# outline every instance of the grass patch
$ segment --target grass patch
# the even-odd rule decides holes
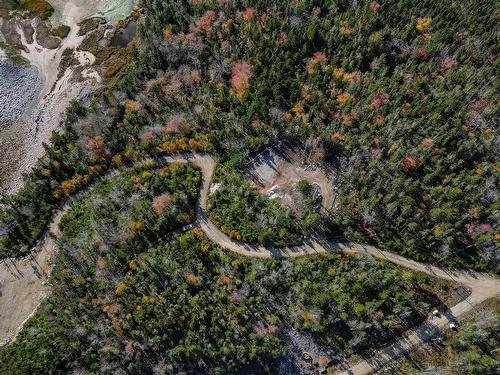
[[[18,53],[20,53],[20,48],[14,45],[9,44],[0,42],[0,49],[3,50],[10,61],[15,64],[24,65],[29,65],[29,61]]]
[[[118,49],[114,48],[104,48],[100,50],[97,56],[97,61],[101,61],[105,64],[104,77],[109,79],[119,77],[124,71],[130,58],[131,48],[122,48]]]
[[[0,49],[2,49],[9,57],[9,55],[18,53],[19,49],[17,46],[11,44],[0,42]]]

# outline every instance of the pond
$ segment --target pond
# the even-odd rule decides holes
[[[137,21],[130,21],[126,27],[116,32],[111,41],[111,46],[114,47],[124,48],[133,40],[136,35],[137,29]]]

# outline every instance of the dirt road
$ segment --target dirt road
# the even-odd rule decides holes
[[[459,303],[443,314],[439,317],[430,318],[407,335],[393,343],[379,350],[374,351],[369,357],[355,364],[347,371],[338,372],[338,374],[368,375],[390,363],[403,357],[420,345],[425,342],[429,342],[431,339],[440,335],[440,330],[447,329],[450,320],[458,319],[472,310],[476,306],[488,299],[497,297],[500,291],[497,281],[478,280],[475,284],[472,284],[472,295],[465,300]]]
[[[192,154],[157,158],[160,163],[181,162],[190,162],[202,171],[202,181],[196,209],[196,223],[204,232],[208,238],[222,247],[242,255],[260,258],[283,257],[293,258],[307,255],[341,251],[351,253],[368,254],[376,258],[382,258],[412,270],[423,272],[432,276],[458,282],[471,289],[471,295],[464,301],[454,306],[440,318],[430,319],[423,324],[406,337],[378,351],[373,356],[354,365],[351,369],[352,373],[358,375],[370,374],[388,362],[397,359],[416,346],[431,339],[437,333],[436,329],[445,327],[450,319],[457,318],[466,313],[485,300],[500,295],[500,281],[487,275],[469,271],[453,271],[417,262],[392,253],[382,251],[374,247],[351,242],[338,242],[309,239],[302,245],[288,248],[269,248],[245,243],[231,239],[219,230],[207,217],[208,196],[216,162],[210,155]],[[23,324],[47,294],[49,290],[45,284],[50,267],[50,258],[55,252],[55,245],[50,233],[57,235],[59,221],[70,207],[70,202],[56,213],[50,225],[50,230],[44,237],[38,246],[39,250],[33,257],[18,261],[7,260],[0,265],[0,281],[1,285],[0,304],[0,342],[9,342],[19,331]],[[102,178],[107,178],[118,173],[120,170],[115,170]]]

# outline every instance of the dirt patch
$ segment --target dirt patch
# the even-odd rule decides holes
[[[0,346],[7,344],[17,334],[24,323],[36,310],[36,309],[50,291],[47,281],[50,273],[50,261],[56,250],[56,244],[54,239],[49,236],[45,236],[38,248],[40,251],[20,260],[9,259],[0,263]],[[51,231],[57,231],[55,223],[50,228]]]
[[[280,361],[280,369],[285,370],[284,373],[294,373],[307,374],[326,373],[335,364],[341,361],[342,357],[332,350],[327,350],[317,345],[312,337],[305,332],[299,332],[292,327],[288,327],[282,336],[282,340],[287,344],[287,350]]]
[[[471,289],[463,285],[456,285],[455,287],[451,289],[449,294],[445,300],[445,304],[449,306],[453,306],[461,302],[465,299],[469,297],[471,293]]]
[[[334,177],[331,171],[325,171],[312,165],[308,165],[303,162],[304,158],[300,150],[291,148],[286,148],[280,151],[268,150],[260,154],[253,162],[249,170],[249,174],[251,181],[258,191],[272,199],[277,199],[284,205],[295,209],[295,203],[297,199],[297,184],[302,180],[306,180],[313,185],[313,187],[319,191],[322,197],[322,202],[321,207],[323,212],[327,212],[335,207],[335,199],[337,195],[337,189]]]

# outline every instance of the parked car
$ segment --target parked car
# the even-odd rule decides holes
[[[183,232],[187,232],[191,230],[195,227],[195,224],[193,223],[185,225],[182,228],[182,230]]]

